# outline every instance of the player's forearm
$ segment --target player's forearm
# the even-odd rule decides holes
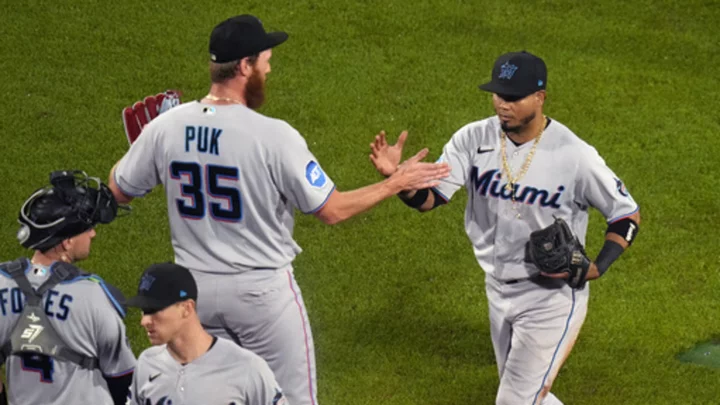
[[[332,225],[348,219],[373,207],[382,201],[396,194],[400,191],[389,178],[384,181],[355,190],[342,192],[335,190],[328,199],[323,208],[316,213],[316,216],[325,223]]]
[[[435,206],[435,194],[429,189],[425,189],[421,190],[402,191],[397,195],[405,204],[412,208],[416,209],[421,212],[426,212],[432,210]]]
[[[607,229],[605,242],[598,256],[594,262],[598,277],[605,273],[613,262],[617,260],[622,254],[632,243],[639,229],[638,226],[640,222],[640,216],[639,211],[629,217],[621,221],[624,225],[616,224],[611,224]]]

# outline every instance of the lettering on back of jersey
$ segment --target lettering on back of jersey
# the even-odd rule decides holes
[[[326,177],[324,173],[318,164],[314,161],[310,161],[306,167],[306,178],[312,186],[320,188],[326,184]]]
[[[510,191],[506,187],[507,183],[501,183],[502,177],[502,172],[498,169],[487,170],[478,176],[479,171],[477,167],[473,167],[471,171],[471,176],[474,188],[477,193],[485,197],[491,197],[505,200],[509,200],[513,198],[516,202],[532,205],[536,203],[542,207],[560,208],[559,200],[565,189],[564,185],[559,185],[554,193],[547,190],[529,186],[522,186],[516,183]]]
[[[215,155],[219,155],[219,139],[223,130],[216,128],[212,128],[205,126],[186,126],[185,133],[185,152],[190,152],[191,148],[201,153],[206,153]]]
[[[70,304],[73,300],[73,296],[68,294],[60,294],[58,291],[50,289],[47,293],[44,306],[46,314],[51,318],[55,318],[63,321],[68,318],[71,309]],[[15,287],[13,288],[4,288],[0,289],[0,314],[5,316],[9,313],[20,314],[24,307],[25,300],[24,296],[19,288]]]

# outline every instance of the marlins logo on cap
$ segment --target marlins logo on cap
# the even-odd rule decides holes
[[[144,274],[146,275],[143,275],[139,286],[139,290],[145,291],[149,291],[153,284],[155,280],[155,277],[149,274]]]
[[[509,63],[511,62],[507,62],[501,66],[501,71],[499,76],[497,77],[500,79],[512,79],[513,75],[514,75],[518,68],[518,66],[511,64]]]

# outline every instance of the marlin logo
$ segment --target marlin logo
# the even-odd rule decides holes
[[[511,80],[518,68],[518,66],[511,64],[508,62],[504,63],[506,64],[501,65],[501,71],[499,76],[497,77],[500,79],[506,79]]]
[[[44,329],[44,327],[40,325],[36,325],[32,324],[34,325],[29,325],[29,327],[24,330],[21,336],[22,339],[27,339],[28,343],[32,343],[41,333]]]
[[[147,274],[143,275],[139,288],[139,290],[144,291],[149,291],[151,287],[155,280],[155,277],[151,275]]]
[[[513,199],[517,202],[532,205],[537,203],[542,207],[560,208],[559,200],[565,189],[563,185],[558,186],[556,191],[553,195],[548,190],[536,188],[531,186],[524,186],[521,190],[521,185],[515,184],[512,190],[506,190],[506,184],[500,184],[502,175],[499,169],[488,170],[479,175],[479,171],[477,167],[473,167],[471,173],[474,188],[478,194],[486,197],[488,196],[505,200]]]

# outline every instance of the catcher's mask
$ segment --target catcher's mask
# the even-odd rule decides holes
[[[85,172],[77,170],[55,171],[50,174],[50,185],[37,190],[24,202],[19,214],[18,221],[21,226],[16,236],[23,247],[44,252],[56,246],[64,240],[88,231],[99,223],[107,224],[113,221],[117,215],[118,207],[129,211],[129,207],[119,206],[108,187],[95,177],[89,177]]]

